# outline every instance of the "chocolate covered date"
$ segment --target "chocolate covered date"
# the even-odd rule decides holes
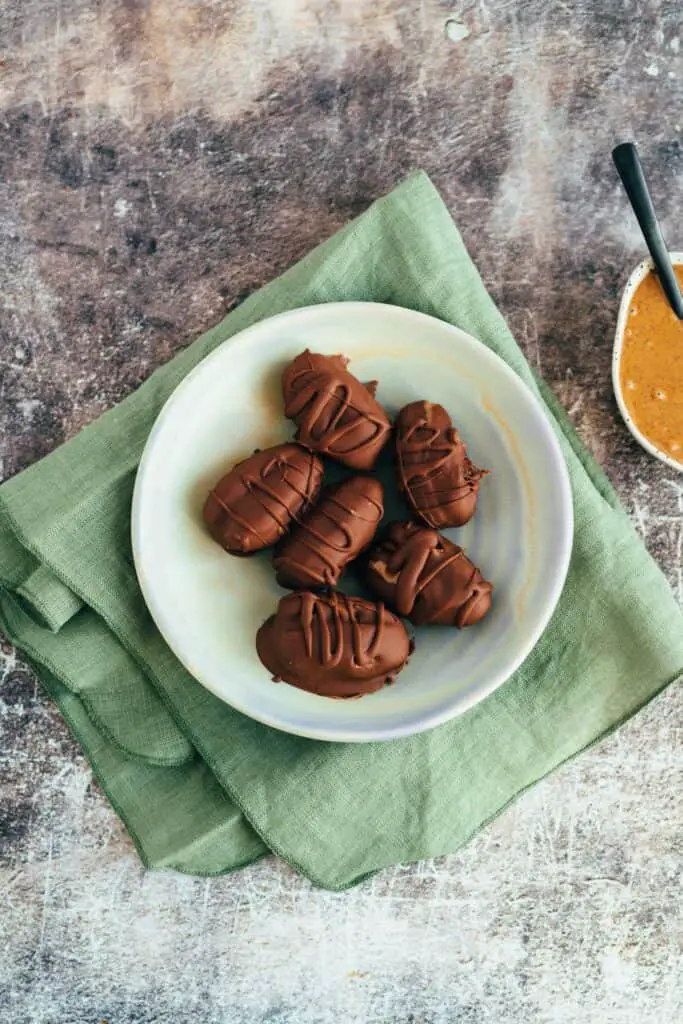
[[[464,628],[480,621],[490,611],[492,586],[468,558],[462,549],[433,529],[410,523],[395,523],[390,526],[384,538],[372,548],[369,554],[367,581],[373,592],[391,608],[417,626],[432,623]]]
[[[275,549],[273,563],[279,585],[296,589],[313,589],[336,584],[345,566],[369,546],[383,514],[383,488],[379,481],[370,477],[354,476],[327,490]]]
[[[405,494],[417,517],[429,526],[437,528],[458,527],[468,522],[475,512],[480,481],[487,471],[477,468],[468,457],[466,448],[452,424],[450,417],[442,406],[425,401],[417,401],[403,407],[396,421],[396,448],[399,486]]]
[[[212,537],[231,554],[247,555],[275,544],[286,532],[295,518],[301,515],[318,495],[322,481],[323,467],[321,462],[314,454],[295,444],[290,443],[272,447],[256,453],[238,464],[218,481],[207,497],[203,511],[203,518]]]
[[[257,655],[276,681],[284,681],[298,688],[326,697],[347,698],[362,696],[380,689],[395,678],[407,662],[411,648],[410,639],[402,622],[382,605],[336,592],[322,595],[306,592],[297,592],[282,598],[276,611],[258,631],[256,641]]]
[[[355,470],[367,471],[372,468],[380,452],[390,437],[391,425],[384,411],[374,397],[375,384],[363,385],[345,369],[349,360],[340,355],[327,356],[306,350],[294,359],[286,368],[283,375],[283,392],[286,416],[297,424],[296,441],[308,448],[334,459]]]

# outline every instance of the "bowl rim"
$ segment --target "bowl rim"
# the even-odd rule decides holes
[[[670,468],[683,473],[683,463],[679,462],[657,447],[642,433],[635,423],[626,405],[620,379],[620,369],[628,312],[633,296],[638,287],[651,271],[655,269],[653,260],[649,257],[640,261],[630,273],[623,290],[616,324],[612,358],[612,385],[621,417],[633,437],[644,450]],[[676,250],[669,253],[672,263],[676,266],[683,266],[683,251]]]
[[[237,711],[265,725],[293,735],[330,742],[382,742],[425,732],[454,719],[478,704],[506,682],[519,668],[533,650],[550,622],[564,589],[569,569],[574,539],[573,494],[566,460],[548,412],[542,400],[516,371],[490,347],[470,333],[435,316],[394,304],[366,301],[337,301],[299,307],[266,317],[233,334],[200,360],[171,393],[158,413],[142,453],[134,486],[131,514],[131,535],[134,564],[145,603],[164,641],[189,674],[202,686]],[[558,498],[564,511],[562,527],[558,534],[555,562],[557,571],[543,611],[534,629],[505,669],[496,673],[476,692],[445,708],[422,711],[413,720],[381,730],[361,730],[351,727],[329,729],[322,727],[294,727],[273,716],[256,712],[244,702],[228,699],[208,683],[198,678],[176,643],[172,628],[166,626],[167,617],[152,587],[147,584],[142,547],[143,522],[141,512],[144,500],[146,469],[151,460],[166,417],[181,394],[191,386],[191,382],[226,345],[246,342],[268,322],[285,320],[321,312],[321,306],[332,312],[361,311],[365,314],[390,309],[417,321],[437,322],[444,330],[461,336],[481,350],[482,357],[498,364],[499,370],[525,392],[527,401],[538,409],[540,427],[548,443],[551,463],[556,471]]]

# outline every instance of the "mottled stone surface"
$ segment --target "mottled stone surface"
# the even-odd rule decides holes
[[[613,142],[631,137],[639,142],[670,244],[683,248],[679,214],[682,172],[683,68],[678,0],[619,0],[574,4],[550,0],[335,0],[0,0],[0,476],[7,477],[47,452],[124,395],[243,296],[278,273],[418,165],[427,168],[442,191],[493,294],[535,366],[544,374],[619,491],[653,553],[683,600],[683,481],[638,450],[618,419],[609,381],[611,345],[620,288],[643,248],[608,159]],[[0,1019],[9,1024],[187,1024],[358,1023],[635,1024],[683,1019],[681,888],[683,865],[681,689],[672,689],[610,739],[530,792],[458,855],[382,874],[346,895],[320,893],[272,858],[229,878],[199,882],[169,873],[144,874],[123,831],[55,710],[9,647],[0,656]]]

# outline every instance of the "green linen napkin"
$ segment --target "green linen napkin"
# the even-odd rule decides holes
[[[662,575],[641,544],[604,476],[581,444],[547,389],[535,378],[486,291],[446,209],[426,175],[413,176],[151,376],[139,390],[63,447],[0,487],[0,626],[30,661],[82,745],[111,802],[128,827],[145,864],[207,875],[226,872],[273,850],[321,886],[341,890],[383,866],[452,852],[523,790],[629,717],[683,671],[683,617]],[[491,696],[458,719],[425,734],[379,745],[328,744],[286,735],[249,720],[215,698],[189,676],[164,644],[144,606],[134,572],[129,535],[131,494],[138,461],[153,422],[173,389],[204,356],[248,325],[289,308],[336,300],[378,300],[417,309],[464,328],[504,358],[540,397],[563,448],[572,480],[576,530],[571,566],[565,590],[549,627],[521,669]]]

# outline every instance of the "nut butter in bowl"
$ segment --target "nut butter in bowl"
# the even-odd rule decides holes
[[[673,311],[663,291],[652,261],[648,259],[640,263],[631,274],[624,291],[618,319],[613,356],[613,386],[622,417],[636,440],[650,453],[674,469],[683,472],[683,323]],[[683,288],[683,252],[670,254],[679,283]]]

